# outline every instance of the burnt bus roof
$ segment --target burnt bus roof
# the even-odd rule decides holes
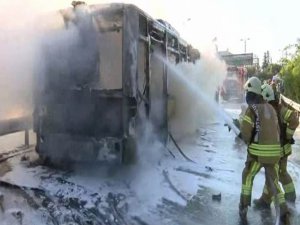
[[[152,27],[153,25],[156,29],[161,31],[162,32],[166,32],[171,35],[177,38],[179,42],[182,46],[187,47],[188,43],[180,37],[180,36],[179,32],[175,29],[167,22],[161,19],[157,20],[152,17],[144,11],[132,4],[118,3],[112,3],[108,4],[104,4],[84,5],[84,6],[88,8],[88,9],[92,15],[97,15],[101,14],[102,16],[122,13],[125,7],[126,8],[133,8],[133,9],[138,11],[141,15],[145,16],[148,20],[152,22]],[[64,9],[60,10],[60,11],[63,16],[65,20],[70,20],[74,17],[73,14],[73,7],[71,7]]]

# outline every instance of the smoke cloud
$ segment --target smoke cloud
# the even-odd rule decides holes
[[[27,115],[32,113],[33,97],[33,81],[38,81],[33,77],[43,73],[44,67],[44,62],[42,57],[41,46],[48,45],[49,48],[53,47],[51,53],[57,54],[52,58],[61,59],[64,50],[68,52],[68,48],[76,42],[78,42],[78,30],[70,28],[66,31],[58,31],[64,24],[62,17],[57,10],[63,8],[70,7],[71,1],[61,1],[55,0],[50,2],[42,0],[30,0],[26,1],[18,0],[14,0],[8,1],[0,0],[0,66],[0,119],[5,119]]]
[[[62,31],[58,29],[65,24],[60,14],[56,11],[59,9],[69,7],[70,1],[55,1],[31,0],[27,1],[15,0],[8,1],[0,0],[0,16],[1,14],[0,26],[0,119],[19,116],[32,113],[33,83],[35,73],[42,73],[45,65],[41,56],[41,44],[47,44],[53,55],[52,59],[57,60],[55,68],[66,67],[62,59],[67,51],[78,42],[79,34],[75,28]],[[169,86],[171,99],[170,122],[170,126],[172,133],[180,135],[186,135],[195,131],[201,123],[213,120],[213,110],[206,106],[204,101],[200,99],[195,99],[193,92],[186,84],[181,82],[176,76],[170,76],[170,81]],[[218,59],[212,52],[202,53],[202,58],[194,64],[190,63],[183,63],[176,66],[176,70],[183,74],[192,82],[212,101],[214,101],[214,95],[218,85],[221,83],[225,76],[225,64]],[[87,3],[97,3],[93,1],[87,1]],[[93,45],[90,49],[96,49]],[[111,1],[100,1],[99,3]],[[74,61],[81,61],[81,58]]]
[[[22,2],[12,1],[8,3],[0,2],[0,13],[1,17],[0,24],[0,100],[0,118],[15,117],[19,116],[27,112],[31,103],[31,84],[34,49],[34,34],[32,24],[31,22],[34,16],[28,12],[25,6],[17,4]]]
[[[38,26],[42,23],[37,23],[37,20],[46,9],[42,8],[41,1],[23,1],[19,0],[5,1],[4,0],[0,2],[0,57],[0,119],[17,117],[28,114],[32,111],[32,85],[33,73],[39,63],[38,64],[37,43],[39,34],[42,26]]]
[[[172,133],[178,137],[182,137],[194,133],[199,128],[200,124],[214,122],[215,117],[217,114],[216,110],[207,104],[207,101],[215,101],[215,92],[226,76],[226,66],[224,62],[217,58],[215,52],[208,51],[201,54],[201,59],[194,64],[188,63],[180,64],[173,69],[186,78],[190,83],[183,82],[178,75],[174,74],[169,78],[170,82],[169,89],[171,97],[169,102],[170,108],[169,114],[170,118],[170,128]],[[195,90],[190,87],[189,83],[193,84],[193,87],[197,87],[197,91],[201,92],[204,97],[202,98],[195,94]]]

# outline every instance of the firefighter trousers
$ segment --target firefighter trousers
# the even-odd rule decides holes
[[[274,164],[266,164],[258,162],[257,157],[254,156],[248,153],[247,158],[244,169],[242,175],[242,187],[240,200],[240,204],[243,208],[251,205],[251,197],[252,193],[253,181],[256,175],[262,167],[265,169],[266,182],[269,188],[270,187],[269,191],[271,196],[275,196],[279,203],[282,216],[287,213],[288,209],[285,200],[284,195],[279,184],[279,180],[278,173],[279,167],[278,163]]]
[[[286,200],[291,202],[295,202],[296,197],[296,193],[294,184],[292,179],[290,175],[287,170],[287,164],[288,156],[285,156],[281,158],[279,162],[279,180],[281,183],[285,193],[285,198]],[[261,198],[267,203],[271,203],[273,199],[272,196],[270,189],[268,186],[267,181],[265,184]]]

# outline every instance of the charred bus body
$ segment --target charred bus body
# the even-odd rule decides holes
[[[155,133],[166,143],[168,136],[168,70],[162,58],[174,63],[187,62],[193,62],[200,58],[200,53],[185,42],[176,33],[159,21],[153,19],[135,6],[125,4],[91,5],[79,4],[74,7],[60,12],[64,22],[63,30],[75,30],[77,38],[75,42],[63,46],[43,45],[44,71],[36,80],[35,91],[34,129],[37,135],[37,141],[36,150],[42,158],[56,161],[68,159],[72,161],[106,160],[129,161],[134,160],[137,140],[143,132],[142,121],[148,120],[152,125]]]

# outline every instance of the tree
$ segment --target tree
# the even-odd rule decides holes
[[[269,51],[268,51],[264,53],[264,56],[262,66],[262,70],[264,70],[269,66],[270,62],[270,55]]]
[[[283,60],[284,63],[282,68],[280,72],[284,80],[285,84],[285,95],[290,98],[297,102],[300,102],[300,41],[298,38],[297,44],[294,45],[295,49],[295,54],[290,55],[290,59],[286,57]]]
[[[262,69],[258,74],[259,78],[262,80],[267,80],[272,79],[273,76],[279,73],[282,67],[282,65],[276,63],[272,63],[271,60],[270,52],[269,51],[265,51],[263,61],[261,69],[262,67]]]
[[[258,75],[259,76],[261,80],[265,80],[272,79],[273,76],[279,73],[282,67],[282,65],[275,63],[271,63],[267,65],[268,66],[264,68]]]
[[[254,76],[258,74],[257,68],[254,66],[248,66],[247,69],[247,73],[248,77],[250,77]]]

